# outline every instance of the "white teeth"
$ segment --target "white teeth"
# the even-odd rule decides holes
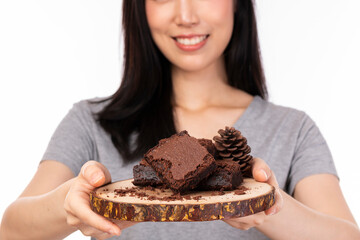
[[[187,38],[176,38],[176,41],[184,45],[195,45],[201,42],[206,39],[206,36],[197,36],[199,37]]]

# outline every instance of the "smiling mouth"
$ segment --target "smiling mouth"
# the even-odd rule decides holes
[[[177,37],[173,37],[174,40],[179,43],[186,46],[191,46],[196,45],[202,42],[210,36],[208,35],[201,35],[201,36],[183,37],[181,36]]]

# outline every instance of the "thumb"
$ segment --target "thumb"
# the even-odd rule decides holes
[[[253,160],[252,173],[255,180],[262,182],[266,182],[271,177],[272,173],[269,167],[265,162],[265,161],[259,158],[254,158]]]
[[[94,161],[89,161],[83,165],[79,174],[79,177],[83,178],[86,182],[90,183],[93,187],[98,187],[110,182],[111,182],[111,176],[107,168],[102,164],[98,162]]]

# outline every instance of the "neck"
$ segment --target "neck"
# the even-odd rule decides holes
[[[185,71],[181,69],[174,66],[172,68],[173,96],[174,106],[183,108],[191,110],[198,110],[206,108],[206,107],[216,105],[219,96],[221,92],[229,87],[227,81],[227,79],[223,57],[220,60],[205,68],[198,71]]]

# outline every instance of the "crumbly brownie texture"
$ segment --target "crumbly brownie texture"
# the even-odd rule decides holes
[[[175,134],[168,138],[160,140],[158,145],[149,150],[145,155],[145,159],[152,167],[167,186],[176,192],[184,192],[188,190],[196,188],[199,182],[206,178],[215,170],[216,166],[214,157],[200,144],[196,138],[189,136],[188,131],[183,131],[178,134]]]
[[[162,185],[162,181],[161,180],[157,175],[153,168],[150,165],[146,164],[148,163],[144,164],[141,163],[133,167],[133,175],[134,179],[133,184],[139,186],[158,186]]]
[[[202,138],[197,140],[199,141],[198,142],[207,149],[210,154],[216,159],[217,159],[216,157],[217,155],[217,151],[213,142],[209,139]]]
[[[219,190],[217,191],[231,190],[235,189],[242,183],[243,179],[240,166],[239,164],[233,161],[229,160],[219,160],[215,162],[217,166],[215,170],[208,178],[204,180],[198,185],[197,190]],[[134,179],[133,184],[139,186],[151,186],[155,187],[164,185],[162,181],[157,175],[154,169],[144,161],[141,161],[140,164],[135,166],[133,170],[134,175]]]
[[[240,165],[238,163],[231,160],[217,160],[216,162],[217,166],[216,170],[205,180],[200,183],[198,190],[232,190],[237,188],[243,181],[243,179]]]
[[[158,176],[155,170],[148,164],[144,158],[143,158],[138,165],[135,165],[133,169],[133,175],[134,179],[133,184],[139,186],[150,186],[154,187],[158,186],[163,185],[162,181]],[[210,154],[215,158],[216,154],[216,149],[214,143],[209,139],[201,138],[203,139],[198,139],[198,142],[207,149]]]
[[[143,157],[139,163],[141,165],[146,166],[150,166],[144,158]]]

